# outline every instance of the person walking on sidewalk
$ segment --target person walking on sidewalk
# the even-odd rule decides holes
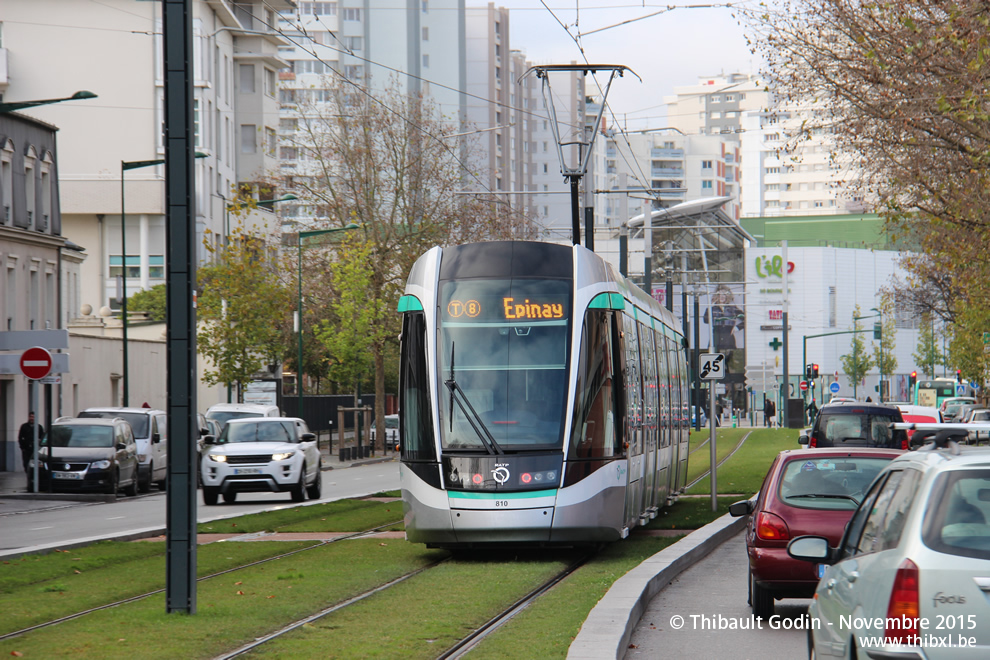
[[[35,423],[35,414],[33,411],[29,413],[28,421],[21,425],[18,436],[18,440],[21,451],[23,466],[25,473],[29,472],[29,463],[33,456],[34,448],[34,436],[33,427]],[[44,438],[45,432],[44,427],[38,424],[38,437],[39,441]]]

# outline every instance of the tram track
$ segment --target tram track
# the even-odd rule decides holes
[[[319,541],[312,545],[240,565],[197,578],[197,583],[212,579],[238,571],[282,559],[315,549],[321,548],[340,541],[357,539],[374,534],[402,522],[397,520],[365,530],[344,535],[331,539]],[[158,594],[165,593],[166,589],[162,588],[84,610],[52,620],[0,635],[1,641],[77,619],[93,613],[146,599]]]
[[[598,553],[594,552],[586,555],[576,561],[540,586],[482,625],[442,654],[438,656],[438,660],[455,660],[463,657],[482,641],[486,637],[528,607],[541,596],[551,590],[558,584],[576,571]]]
[[[740,450],[753,431],[749,431],[740,440],[734,449],[716,464],[716,469],[721,466]],[[686,485],[683,490],[685,491],[709,476],[711,472],[711,467],[695,479]],[[695,451],[701,447],[699,446]]]

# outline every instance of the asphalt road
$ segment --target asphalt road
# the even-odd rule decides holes
[[[625,658],[668,658],[736,660],[763,660],[770,658],[793,660],[807,657],[806,630],[792,628],[805,622],[809,600],[785,600],[776,602],[776,617],[766,620],[755,619],[747,603],[748,591],[747,561],[744,532],[740,532],[704,559],[684,572],[653,599],[631,638]]]
[[[164,529],[167,494],[153,490],[150,494],[131,498],[123,497],[112,503],[79,503],[63,501],[0,500],[0,557],[33,548],[46,548],[97,540],[102,538]],[[399,489],[399,463],[385,462],[323,472],[322,502],[364,496],[383,490]],[[234,504],[203,505],[200,494],[198,501],[197,518],[199,522],[298,505],[291,502],[289,493],[241,493]]]

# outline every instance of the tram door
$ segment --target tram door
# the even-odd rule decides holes
[[[626,394],[626,435],[629,446],[627,450],[628,470],[625,503],[624,526],[631,529],[638,523],[642,499],[643,441],[643,410],[641,354],[636,322],[630,314],[623,313],[623,340],[626,368],[625,380]]]
[[[660,444],[658,477],[659,482],[657,506],[663,506],[670,495],[673,485],[674,474],[676,470],[676,459],[678,446],[673,442],[670,388],[668,353],[669,338],[657,332],[656,337],[656,350],[658,366],[658,390],[660,394]]]

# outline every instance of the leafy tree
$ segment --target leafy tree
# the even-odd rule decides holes
[[[212,362],[213,368],[204,372],[203,381],[209,385],[237,383],[239,393],[242,386],[270,364],[279,363],[284,352],[288,310],[292,307],[290,290],[279,281],[264,236],[247,233],[240,222],[231,232],[227,245],[218,248],[205,241],[206,249],[214,254],[215,262],[198,270],[201,292],[198,299],[199,330],[197,336],[198,351]]]
[[[834,165],[849,178],[839,182],[883,213],[890,231],[907,239],[921,254],[907,256],[903,263],[911,275],[903,291],[913,289],[917,313],[932,313],[953,324],[953,362],[981,374],[982,356],[978,355],[973,338],[982,334],[988,320],[979,310],[990,309],[990,257],[984,247],[990,242],[990,97],[985,92],[990,74],[990,15],[984,0],[948,0],[936,3],[919,0],[879,0],[867,3],[850,3],[845,0],[785,0],[736,9],[753,30],[753,48],[767,63],[763,78],[786,110],[800,109],[805,120],[790,137],[789,148],[816,134],[830,140]]]
[[[156,321],[165,321],[167,311],[166,284],[160,284],[149,289],[140,291],[129,297],[127,307],[129,313],[141,311],[146,313],[151,320]]]
[[[854,398],[857,398],[858,385],[874,365],[874,360],[866,350],[864,341],[861,335],[862,327],[860,321],[854,318],[861,316],[860,309],[857,304],[854,313],[853,330],[857,331],[852,336],[850,353],[840,357],[843,371],[852,383],[854,390]]]
[[[880,338],[872,344],[873,362],[882,377],[889,379],[897,369],[896,346],[896,337],[897,333],[896,318],[893,299],[885,297],[879,308],[881,310],[878,320],[880,324]]]
[[[361,241],[346,239],[346,248],[334,257],[333,251],[304,250],[303,259],[307,303],[304,308],[304,327],[317,327],[328,351],[322,354],[335,378],[345,378],[342,361],[363,355],[362,343],[368,341],[376,398],[375,419],[384,424],[386,367],[397,355],[400,316],[394,312],[413,262],[432,246],[496,238],[528,237],[531,231],[526,219],[497,200],[481,199],[457,194],[467,187],[483,188],[483,182],[466,166],[466,152],[451,135],[460,129],[444,119],[430,102],[406,95],[395,85],[376,96],[345,81],[325,79],[325,102],[299,105],[298,131],[289,140],[306,168],[278,181],[280,188],[293,191],[318,219],[306,229],[342,228],[356,222]],[[335,261],[361,260],[359,264],[332,266]],[[342,283],[338,275],[346,272],[355,279]],[[361,338],[356,338],[352,323],[363,329]],[[331,338],[331,326],[341,338]],[[354,374],[346,374],[347,382],[353,382]]]
[[[947,366],[941,345],[942,338],[936,336],[932,314],[923,316],[919,329],[918,343],[912,356],[926,378],[934,378],[937,365]]]

